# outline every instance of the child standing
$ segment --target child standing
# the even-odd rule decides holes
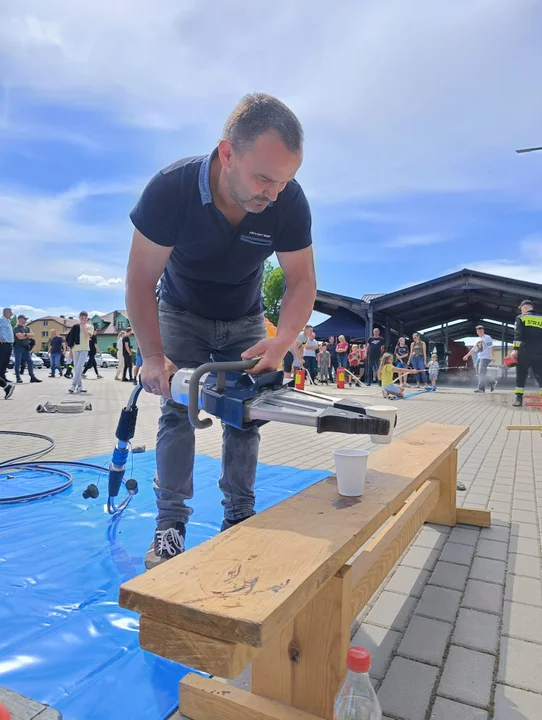
[[[401,398],[404,396],[404,387],[394,383],[393,380],[393,375],[398,373],[399,377],[406,373],[410,373],[425,372],[421,370],[409,370],[406,368],[403,369],[393,366],[393,355],[389,353],[385,353],[381,358],[380,365],[378,372],[378,378],[381,382],[382,388],[382,392],[385,398],[389,397],[391,395]]]
[[[351,374],[349,377],[349,385],[351,388],[353,380],[352,376],[354,376],[354,380],[359,380],[360,374],[361,355],[359,349],[359,344],[352,344],[351,351],[348,355],[348,360],[349,370]]]
[[[328,384],[329,374],[330,376],[331,358],[331,354],[327,348],[327,343],[323,342],[317,357],[319,374],[319,381],[324,384]]]
[[[428,365],[429,375],[432,387],[436,387],[437,380],[439,372],[439,368],[438,355],[434,353],[431,355],[431,359]]]

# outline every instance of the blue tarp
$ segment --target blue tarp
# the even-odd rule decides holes
[[[66,720],[164,720],[178,704],[178,682],[189,669],[141,650],[138,641],[138,615],[117,606],[119,584],[144,571],[143,559],[153,537],[156,511],[152,484],[155,468],[155,452],[132,455],[133,467],[128,475],[138,479],[140,490],[118,522],[112,522],[104,510],[107,476],[100,478],[100,499],[85,501],[80,494],[90,482],[96,482],[97,471],[73,467],[73,488],[55,496],[31,502],[0,506],[0,685],[57,708]],[[195,494],[187,538],[188,549],[217,534],[222,519],[221,494],[217,485],[221,460],[198,454],[195,464]],[[259,464],[256,483],[257,509],[262,510],[328,476],[330,472]],[[43,490],[44,478],[30,471],[21,471],[10,481],[13,489],[36,485]],[[107,465],[110,454],[88,459],[91,463]],[[58,484],[58,477],[50,476],[51,485]],[[8,478],[0,472],[0,483]]]
[[[314,331],[318,340],[326,340],[330,336],[344,335],[349,338],[354,338],[358,339],[367,337],[366,332],[366,325],[364,319],[354,313],[344,309],[339,309],[329,318],[315,327]]]

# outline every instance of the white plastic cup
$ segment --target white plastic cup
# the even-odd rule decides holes
[[[393,432],[397,414],[397,407],[384,405],[374,405],[365,407],[366,415],[386,419],[390,421],[390,429],[388,435],[371,435],[370,437],[372,442],[378,444],[388,444],[392,442]]]
[[[353,497],[362,495],[364,488],[366,475],[368,452],[360,449],[338,449],[333,451],[335,462],[338,491],[340,495]]]

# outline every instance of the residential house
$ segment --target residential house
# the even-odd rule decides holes
[[[35,351],[47,351],[49,345],[51,329],[55,329],[59,335],[65,337],[73,325],[78,322],[78,319],[73,317],[66,317],[62,315],[60,316],[47,316],[40,318],[28,322],[28,327],[34,332],[35,338]]]
[[[95,315],[91,318],[91,322],[97,330],[97,336],[98,346],[101,352],[108,352],[109,347],[116,347],[118,333],[122,330],[126,330],[129,326],[129,321],[125,310],[115,310],[103,315]]]

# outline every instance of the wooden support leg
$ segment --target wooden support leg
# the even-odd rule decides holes
[[[432,475],[432,479],[437,479],[440,484],[440,496],[439,501],[436,507],[429,516],[426,522],[451,526],[455,526],[457,522],[456,505],[457,465],[457,461],[458,453],[457,448],[453,450]]]
[[[294,619],[285,626],[274,640],[265,647],[254,660],[252,668],[252,693],[275,700],[328,720],[332,720],[334,699],[346,675],[346,658],[350,641],[350,628],[352,616],[352,595],[351,568],[346,566],[331,579]]]

